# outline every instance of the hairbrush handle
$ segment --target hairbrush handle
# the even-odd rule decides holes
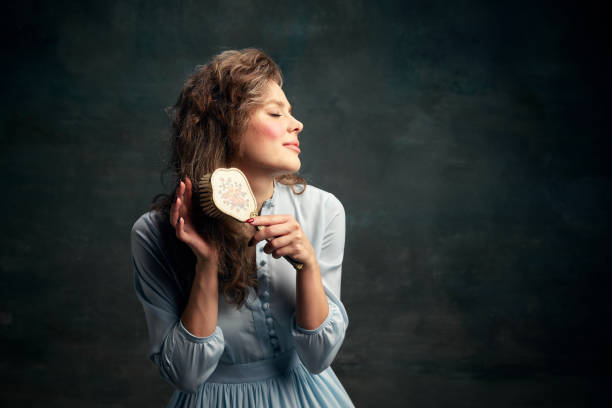
[[[287,256],[283,256],[283,258],[287,260],[297,271],[299,271],[303,269],[304,264],[296,261],[291,258],[292,257]]]
[[[303,269],[304,264],[297,261],[288,256],[283,256],[283,258],[287,260],[297,271],[299,271]],[[255,227],[258,231],[263,229],[265,227],[260,225]],[[265,240],[268,242],[270,242],[269,238]]]

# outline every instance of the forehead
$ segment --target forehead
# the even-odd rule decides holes
[[[290,105],[282,89],[279,85],[272,81],[271,80],[268,84],[264,93],[264,103],[273,103],[280,102],[281,104]]]

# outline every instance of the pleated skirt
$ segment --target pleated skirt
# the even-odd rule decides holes
[[[280,368],[265,360],[252,364],[221,367],[204,383],[197,393],[187,393],[176,390],[167,408],[196,408],[211,407],[244,408],[250,407],[257,408],[291,408],[306,407],[313,408],[354,407],[353,403],[331,367],[318,374],[312,374],[305,368],[299,359],[294,356],[289,363]]]

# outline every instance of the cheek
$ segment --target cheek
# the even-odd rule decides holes
[[[261,123],[256,127],[256,131],[259,136],[267,140],[277,140],[282,138],[283,134],[282,127],[278,125]]]

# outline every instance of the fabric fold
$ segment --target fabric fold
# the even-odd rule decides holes
[[[149,357],[158,366],[161,376],[177,388],[187,392],[196,392],[202,384],[215,369],[224,349],[224,338],[220,327],[216,327],[214,332],[209,337],[197,337],[192,334],[182,325],[176,306],[179,302],[180,291],[174,287],[173,270],[159,245],[157,232],[153,230],[154,223],[149,217],[143,216],[133,226],[131,236],[132,256],[134,268],[134,286],[138,299],[142,302],[150,340]]]
[[[354,406],[331,367],[318,375],[313,375],[300,364],[282,375],[259,381],[233,384],[211,383],[205,383],[200,393],[195,394],[176,392],[169,403],[169,407],[213,407],[230,408],[237,407],[244,408],[249,407],[266,408],[289,407],[327,408],[334,407],[350,408]]]
[[[201,386],[215,370],[224,348],[224,339],[221,329],[217,326],[215,330],[209,337],[197,337],[188,332],[179,320],[165,340],[160,353],[152,356],[152,360],[157,364],[163,377],[180,390],[187,392],[197,392]]]
[[[302,328],[297,324],[295,317],[295,311],[291,317],[291,332],[295,342],[296,350],[304,366],[313,374],[318,374],[329,367],[343,343],[349,320],[342,302],[324,285],[324,289],[326,294],[329,307],[329,311],[328,315],[322,324],[317,328],[310,330]]]

